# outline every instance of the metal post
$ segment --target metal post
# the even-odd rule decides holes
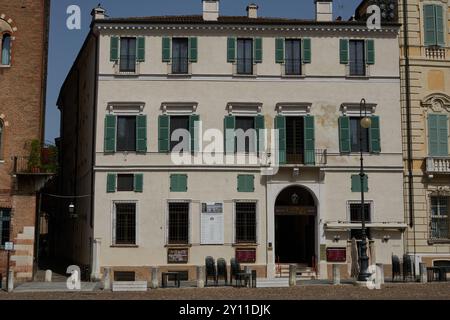
[[[363,143],[362,134],[362,124],[360,123],[358,127],[359,129],[360,151],[360,172],[361,194],[361,209],[360,207],[362,226],[361,235],[362,239],[361,243],[360,266],[360,272],[358,276],[358,281],[367,281],[370,275],[368,273],[368,265],[367,246],[365,220],[365,212],[364,189],[364,179],[365,177],[363,159],[363,148],[362,141]],[[364,116],[368,115],[367,114],[366,109],[366,103],[365,99],[362,99],[360,105],[360,120],[364,119],[362,118],[362,111],[364,107]]]
[[[8,291],[9,289],[9,285],[10,269],[10,250],[8,250],[7,253],[7,263],[6,280],[6,287]]]

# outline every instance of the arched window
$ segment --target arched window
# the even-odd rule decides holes
[[[11,37],[10,35],[5,33],[2,38],[1,49],[1,64],[4,65],[10,65],[11,61]]]

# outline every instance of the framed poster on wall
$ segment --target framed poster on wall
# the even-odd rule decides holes
[[[347,255],[346,252],[346,248],[327,248],[326,251],[327,258],[327,262],[346,262]]]
[[[201,203],[201,245],[219,245],[224,244],[224,220],[223,203],[219,202],[215,202],[207,203]]]
[[[256,261],[256,249],[236,249],[235,256],[236,260],[240,263],[255,263]]]
[[[169,248],[168,251],[168,264],[184,264],[188,263],[189,252],[189,248]]]

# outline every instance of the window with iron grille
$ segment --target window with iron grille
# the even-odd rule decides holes
[[[351,223],[361,223],[362,221],[361,203],[353,203],[351,204],[350,205],[350,217]],[[364,214],[366,224],[371,222],[371,206],[369,203],[365,203],[364,206]]]
[[[237,39],[237,74],[245,74],[249,75],[253,74],[253,39]]]
[[[285,71],[286,75],[301,75],[301,67],[302,63],[301,58],[301,40],[292,40],[288,39],[290,40],[285,40]]]
[[[257,231],[256,224],[256,202],[235,202],[235,237],[236,243],[256,243],[257,240],[256,235]]]
[[[117,191],[134,191],[134,175],[132,174],[119,174],[117,177]]]
[[[432,196],[430,200],[431,202],[431,239],[449,239],[449,228],[450,224],[449,215],[449,197],[437,196]]]
[[[350,75],[355,76],[364,76],[366,73],[365,49],[365,44],[364,40],[349,40],[349,59]]]
[[[181,202],[177,203],[172,201],[169,205],[169,210],[168,233],[168,244],[189,244],[189,202]]]
[[[136,68],[136,38],[128,38],[124,37],[120,39],[120,72],[135,72]]]
[[[5,242],[9,242],[10,238],[10,229],[11,213],[11,209],[4,208],[0,208],[0,238],[1,242],[0,243],[0,247],[4,246]]]
[[[304,157],[304,117],[286,117],[286,157],[287,163],[303,163]]]
[[[136,116],[117,116],[117,151],[136,151]]]
[[[363,128],[361,125],[361,117],[350,117],[350,129],[351,131],[350,136],[351,148],[351,152],[360,152],[360,145],[362,145],[363,152],[369,152],[370,150],[369,132],[369,128]],[[360,134],[362,137],[362,143],[360,140]]]
[[[135,272],[133,271],[115,271],[114,274],[114,281],[135,281]]]
[[[114,244],[119,245],[136,245],[136,203],[115,203],[115,235]]]
[[[189,43],[188,38],[172,38],[172,74],[188,74],[188,67],[189,63],[188,61],[189,57],[188,52]]]

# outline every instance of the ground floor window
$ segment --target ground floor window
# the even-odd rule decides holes
[[[9,242],[10,238],[10,226],[11,216],[10,214],[11,210],[9,209],[4,208],[0,208],[0,247],[4,246],[5,242]]]
[[[437,196],[432,196],[430,200],[431,204],[431,239],[449,239],[449,227],[450,223],[449,214],[449,197]]]
[[[235,202],[235,237],[236,243],[256,243],[257,241],[256,233],[257,228],[256,209],[256,202]]]
[[[115,208],[114,239],[114,244],[119,245],[136,245],[136,203],[116,203]]]
[[[189,202],[170,202],[169,205],[168,230],[168,244],[189,244]]]

